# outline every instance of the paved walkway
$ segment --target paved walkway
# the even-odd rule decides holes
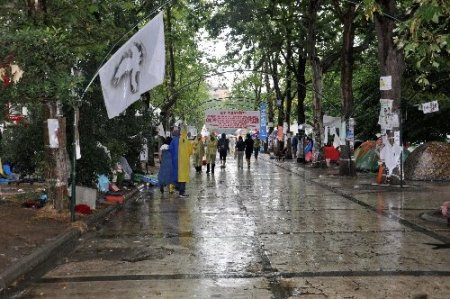
[[[448,249],[435,250],[428,243],[450,243],[450,230],[445,225],[422,220],[419,214],[436,210],[450,195],[448,184],[414,183],[405,188],[375,186],[373,175],[360,175],[357,179],[335,176],[335,170],[311,169],[290,161],[276,163],[264,156],[249,169],[237,170],[234,160],[230,161],[225,170],[217,169],[214,175],[192,173],[192,180],[188,186],[189,198],[179,198],[174,194],[161,194],[157,187],[145,191],[118,211],[102,229],[85,235],[77,248],[31,287],[22,294],[21,298],[278,298],[425,298],[450,298],[450,253]]]

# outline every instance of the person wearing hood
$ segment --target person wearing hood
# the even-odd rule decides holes
[[[250,159],[254,149],[254,141],[249,133],[246,135],[245,146],[245,154],[247,162],[247,165],[249,169],[250,167]]]
[[[160,168],[158,174],[158,181],[160,188],[161,193],[164,193],[164,187],[168,185],[173,183],[173,178],[172,157],[170,152],[169,151],[169,145],[171,142],[172,138],[170,137],[166,137],[164,141],[164,143],[160,148],[159,152],[160,164]]]
[[[222,133],[221,137],[218,142],[218,148],[221,164],[221,168],[225,168],[227,154],[229,150],[229,141],[226,137],[226,133]]]
[[[243,167],[243,159],[246,147],[246,145],[242,137],[243,136],[239,136],[236,144],[237,162],[237,167],[238,169],[242,169]]]
[[[185,127],[182,127],[181,131],[174,129],[173,138],[169,146],[169,150],[171,154],[172,158],[173,180],[178,188],[180,197],[184,197],[188,196],[185,192],[186,184],[190,179],[190,156],[192,153],[192,146],[191,142],[187,139],[187,131]]]
[[[202,164],[203,160],[203,157],[205,154],[204,146],[201,135],[198,135],[192,144],[193,152],[193,162],[197,173],[201,173]]]
[[[216,157],[218,142],[214,134],[211,134],[208,139],[207,143],[206,156],[207,165],[207,169],[206,173],[210,173],[210,170],[214,175],[214,172]]]

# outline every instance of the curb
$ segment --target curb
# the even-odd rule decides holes
[[[78,228],[71,227],[51,241],[41,246],[27,256],[17,262],[17,263],[0,273],[0,294],[9,286],[20,277],[30,272],[44,262],[60,248],[69,242],[74,241],[82,235],[82,233]],[[87,218],[85,222],[88,227],[98,222],[107,215],[113,212],[121,206],[117,204],[108,207],[104,209],[97,214]],[[139,187],[125,194],[125,202],[139,192]]]
[[[448,221],[447,223],[448,219],[441,216],[435,216],[441,214],[440,210],[436,210],[432,212],[425,212],[420,215],[420,218],[424,219],[424,220],[436,223],[447,225]]]

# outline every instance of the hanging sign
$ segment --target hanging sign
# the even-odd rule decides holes
[[[424,103],[422,105],[422,110],[424,114],[432,113],[435,112],[439,111],[439,106],[438,101],[434,101],[430,102]]]
[[[267,103],[262,102],[260,105],[260,139],[265,140],[267,137],[267,125],[266,127],[267,120]]]
[[[47,120],[49,139],[49,147],[52,148],[59,148],[59,137],[58,139],[59,133],[59,123],[58,119],[49,119]]]

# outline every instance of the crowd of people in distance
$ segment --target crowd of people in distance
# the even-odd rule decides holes
[[[237,161],[237,169],[244,169],[244,156],[245,156],[247,167],[250,168],[252,154],[257,161],[262,144],[259,137],[252,138],[251,134],[247,134],[244,139],[239,135],[236,142],[235,137],[227,138],[226,133],[222,133],[218,139],[213,133],[206,137],[199,135],[195,136],[193,140],[189,140],[186,127],[178,128],[177,126],[172,132],[171,137],[166,137],[159,149],[160,168],[158,174],[158,180],[161,192],[164,193],[166,187],[169,187],[169,192],[173,192],[174,189],[179,191],[180,197],[189,196],[185,193],[186,185],[190,179],[190,160],[192,155],[192,163],[197,173],[202,173],[202,166],[206,165],[206,174],[214,174],[216,163],[217,153],[219,157],[220,165],[222,169],[226,167],[227,156],[232,154]]]
[[[172,132],[171,137],[166,137],[159,150],[160,168],[158,175],[158,179],[160,187],[160,191],[164,194],[164,188],[168,187],[170,193],[174,189],[178,190],[181,197],[187,196],[185,192],[186,186],[190,179],[190,165],[192,156],[192,164],[197,173],[202,173],[202,169],[206,164],[206,174],[214,174],[217,156],[218,156],[221,170],[226,167],[227,158],[231,155],[237,160],[237,169],[244,169],[244,156],[246,166],[250,169],[252,155],[256,161],[264,144],[257,135],[253,137],[249,133],[244,136],[229,137],[223,132],[219,137],[212,133],[208,136],[197,135],[191,140],[188,136],[186,127],[180,128],[176,127]],[[280,159],[297,159],[297,161],[310,162],[318,159],[313,157],[313,150],[314,144],[312,139],[308,136],[300,138],[298,133],[293,136],[285,136],[280,140],[277,138],[268,138],[268,144],[266,144],[266,149]],[[322,148],[320,153],[329,166],[331,162],[337,163],[340,155],[339,150],[329,143]]]

